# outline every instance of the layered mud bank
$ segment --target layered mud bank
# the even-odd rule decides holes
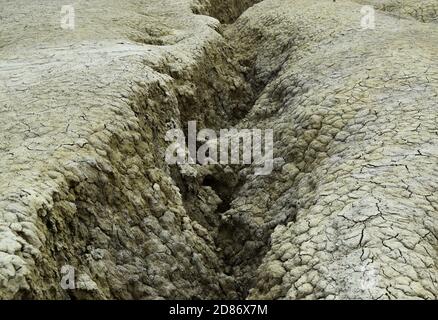
[[[67,36],[41,25],[47,40],[35,53],[16,56],[16,47],[4,47],[1,78],[7,85],[0,87],[2,107],[0,151],[6,155],[0,161],[0,298],[117,299],[235,299],[438,298],[437,162],[438,30],[435,24],[396,18],[377,11],[375,30],[361,29],[361,5],[350,1],[282,0],[250,1],[154,1],[111,3],[112,11],[95,17],[95,9],[104,5],[97,0],[76,9],[83,21],[94,21],[95,27],[86,24]],[[198,128],[225,128],[274,130],[274,166],[271,175],[255,176],[255,166],[169,165],[165,162],[166,131],[177,128],[187,131],[187,121],[197,121]],[[6,44],[14,35],[6,31]]]

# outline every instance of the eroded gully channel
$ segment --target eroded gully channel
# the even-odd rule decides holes
[[[195,14],[209,15],[222,22],[218,31],[223,37],[224,42],[220,44],[221,48],[212,48],[206,51],[205,59],[199,63],[199,67],[188,79],[177,75],[171,75],[176,81],[176,87],[183,88],[188,82],[195,87],[195,94],[184,94],[184,90],[179,90],[178,102],[181,114],[181,127],[187,132],[187,122],[196,120],[200,129],[209,128],[216,130],[238,126],[240,122],[252,108],[266,84],[256,80],[255,61],[259,48],[253,47],[254,53],[251,59],[239,59],[236,53],[240,44],[227,30],[232,28],[232,24],[249,8],[261,0],[236,0],[228,1],[212,1],[209,7],[192,9]],[[185,208],[191,218],[197,221],[213,235],[217,252],[223,264],[224,273],[235,279],[235,292],[225,292],[216,298],[234,298],[245,299],[248,295],[249,291],[255,284],[255,273],[269,247],[270,233],[274,230],[275,224],[263,230],[254,230],[254,226],[239,217],[225,220],[225,215],[238,195],[239,190],[245,183],[246,175],[241,173],[242,166],[232,166],[210,165],[197,168],[198,172],[196,177],[182,174],[180,169],[173,166],[171,176],[181,191]],[[212,190],[219,199],[212,203],[210,210],[202,210],[206,203],[202,200],[210,192],[205,190]],[[254,44],[260,35],[255,34]],[[164,72],[169,73],[163,65]],[[234,79],[230,84],[229,78]]]

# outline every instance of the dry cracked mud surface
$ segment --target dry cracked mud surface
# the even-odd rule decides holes
[[[0,299],[368,299],[438,299],[438,1],[310,0],[87,0],[71,1],[75,11],[75,30],[60,28],[61,0],[0,0]],[[253,166],[169,165],[165,162],[166,132],[173,127],[185,129],[190,120],[196,120],[200,128],[253,128],[274,130],[274,171],[268,176],[255,176]],[[375,7],[375,29],[364,29],[361,24],[364,4]],[[61,284],[65,265],[74,268],[75,288],[66,290]]]

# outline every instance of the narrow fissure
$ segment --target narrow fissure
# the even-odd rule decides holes
[[[213,236],[220,257],[223,262],[223,272],[235,279],[235,294],[232,298],[245,299],[254,285],[254,274],[268,248],[269,238],[273,228],[259,232],[255,231],[253,226],[239,219],[227,220],[223,216],[231,207],[232,202],[245,182],[244,177],[239,175],[240,166],[228,166],[212,165],[200,169],[201,177],[188,179],[184,177],[173,167],[172,172],[172,177],[180,189],[183,196],[186,209],[190,216],[210,231]],[[222,99],[216,100],[215,110],[224,110],[226,114],[221,114],[211,117],[203,112],[202,106],[193,108],[193,106],[199,105],[199,101],[205,101],[205,92],[209,92],[210,86],[215,87],[215,79],[198,79],[199,83],[193,82],[197,92],[194,96],[179,95],[178,99],[181,115],[180,119],[187,139],[187,121],[199,120],[202,125],[198,130],[208,127],[217,130],[221,128],[230,128],[236,125],[252,108],[266,84],[255,79],[254,60],[246,61],[239,61],[235,52],[239,44],[233,43],[233,39],[224,37],[225,45],[221,52],[223,56],[218,58],[216,54],[210,55],[208,51],[206,57],[210,64],[201,74],[214,74],[218,64],[229,72],[237,74],[244,84],[240,87],[244,90],[231,90],[229,100],[234,107],[224,106]],[[211,0],[209,7],[194,7],[193,13],[209,15],[216,18],[222,23],[221,28],[221,35],[229,28],[244,11],[260,1],[253,0],[247,1],[234,1],[232,7],[228,2]],[[219,197],[220,202],[214,205],[210,214],[200,214],[198,197],[209,188]],[[178,79],[178,85],[186,85],[186,80]],[[223,295],[216,298],[230,298],[229,293]],[[246,247],[247,242],[252,244],[249,252]],[[257,239],[253,239],[255,234],[259,235]],[[200,69],[206,64],[201,63]],[[243,257],[241,251],[245,252]]]

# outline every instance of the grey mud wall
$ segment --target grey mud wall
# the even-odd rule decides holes
[[[438,299],[438,1],[267,0],[263,1],[209,0],[100,0],[76,1],[74,31],[60,28],[60,1],[0,0],[0,223],[0,298],[69,299],[352,299]],[[274,133],[274,166],[271,175],[255,176],[254,166],[190,165],[170,165],[165,162],[166,132],[173,127],[186,130],[187,122],[195,120],[200,128],[245,128],[272,129]],[[365,29],[361,26],[364,5],[375,6],[375,28]]]

